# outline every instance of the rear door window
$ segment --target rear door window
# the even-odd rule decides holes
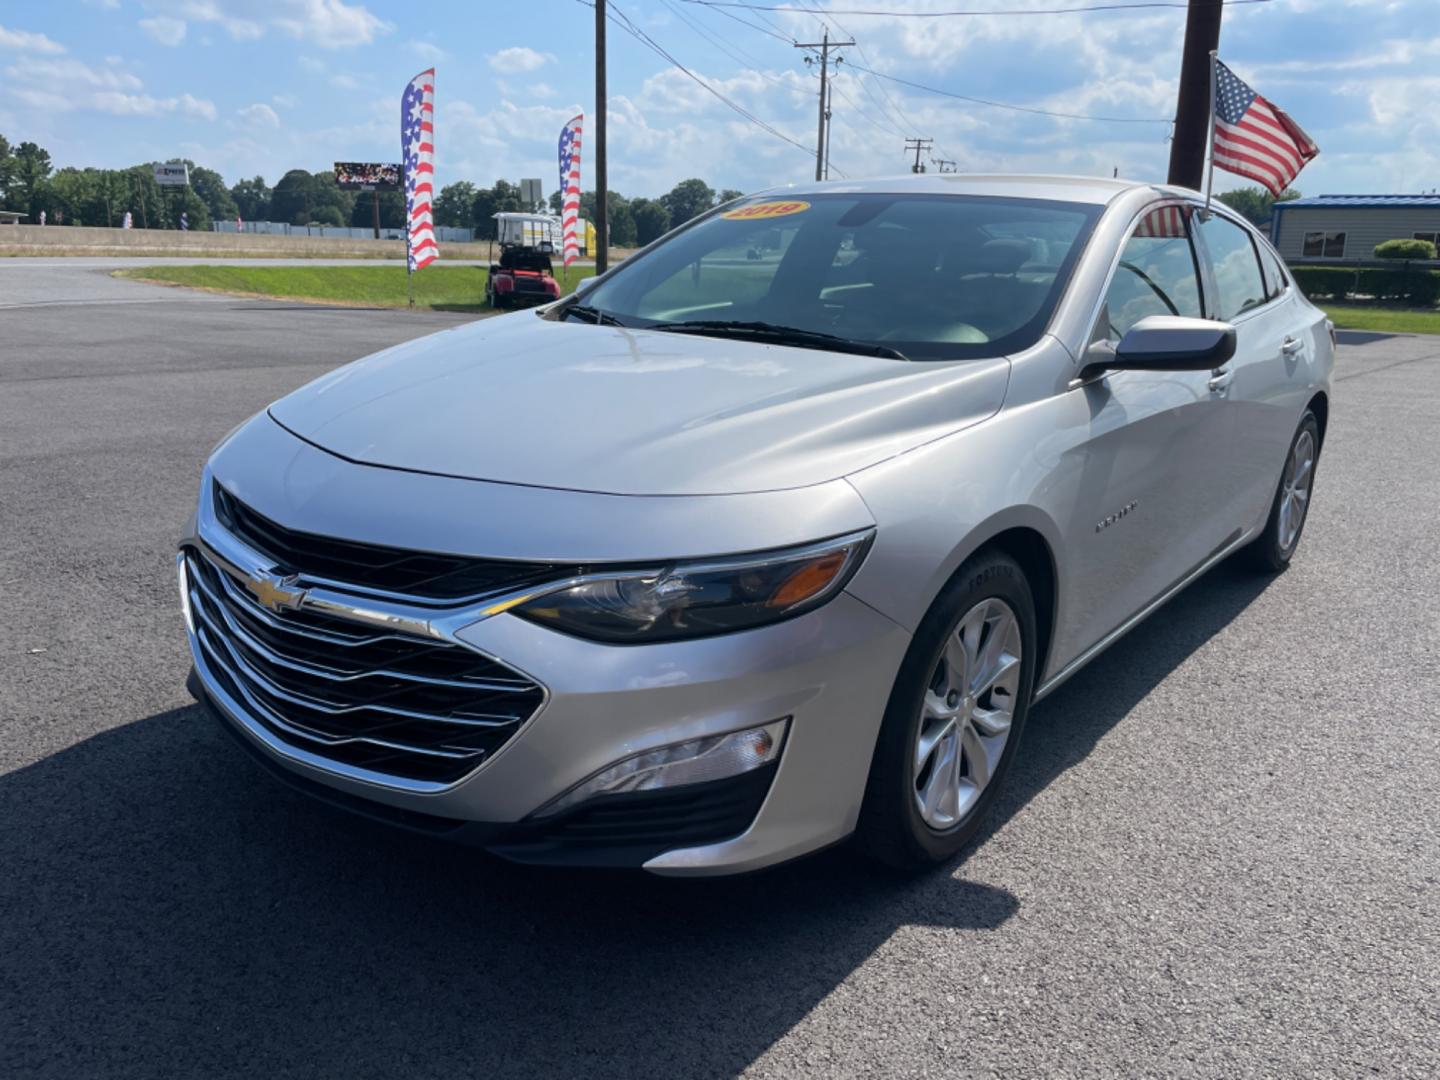
[[[1266,302],[1267,292],[1254,244],[1248,232],[1237,224],[1217,214],[1212,214],[1198,226],[1210,259],[1218,293],[1214,317],[1221,320],[1229,320]]]

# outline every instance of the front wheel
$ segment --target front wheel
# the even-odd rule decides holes
[[[958,853],[977,831],[1014,756],[1027,714],[1036,658],[1034,602],[1022,568],[1004,553],[989,551],[967,561],[938,598],[921,625],[902,664],[882,722],[857,831],[857,842],[867,855],[901,868],[919,868],[946,861]]]
[[[1308,513],[1320,445],[1319,426],[1314,413],[1307,410],[1303,416],[1291,443],[1264,531],[1245,551],[1246,559],[1254,569],[1267,573],[1274,573],[1286,569],[1298,546]]]

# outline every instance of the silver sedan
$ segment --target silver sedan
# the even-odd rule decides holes
[[[947,861],[974,835],[1018,751],[1028,709],[1209,567],[1235,554],[1266,573],[1285,569],[1300,542],[1328,417],[1334,336],[1260,233],[1187,190],[1093,179],[948,176],[796,187],[736,201],[683,226],[562,302],[441,332],[344,366],[276,403],[229,435],[212,454],[177,560],[197,694],[263,765],[319,798],[423,833],[476,843],[513,859],[696,875],[751,871],[851,837],[871,856],[906,867]]]

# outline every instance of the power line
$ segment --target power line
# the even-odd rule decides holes
[[[609,19],[673,66],[736,113],[768,133],[790,144],[810,156],[811,152],[808,147],[787,135],[733,101],[689,69],[633,22],[618,6],[611,3],[607,14]],[[576,0],[586,6],[595,6],[588,0]]]
[[[973,16],[1052,15],[1162,9],[1188,9],[1190,5],[1186,0],[1143,0],[1139,2],[1092,4],[1042,9],[1030,8],[999,8],[934,11],[852,9],[830,9],[827,14],[840,15],[916,18],[931,18]],[[764,11],[797,13],[803,10],[789,5],[766,5],[730,0],[683,0],[683,2],[715,7],[743,7],[758,13]],[[1274,0],[1210,0],[1216,6],[1231,6],[1270,3]]]
[[[793,44],[795,39],[778,31],[751,21],[735,14],[726,7],[711,6],[710,9],[750,28],[755,29],[787,44]],[[775,26],[774,22],[767,19],[771,26]],[[766,18],[762,13],[757,11],[756,14]],[[737,5],[745,8],[748,5]]]
[[[1050,117],[1076,120],[1118,123],[1171,123],[1170,118],[1119,117],[1069,113],[1011,104],[960,94],[921,84],[852,63],[853,68],[884,79],[922,91],[985,106]]]
[[[673,4],[671,0],[661,0],[662,4],[710,44],[743,66],[753,70],[764,79],[778,86],[789,89],[789,85],[764,71],[759,61],[745,53],[728,45]]]

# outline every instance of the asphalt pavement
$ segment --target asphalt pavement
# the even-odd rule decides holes
[[[746,879],[693,881],[527,869],[343,816],[298,797],[262,774],[189,699],[172,553],[210,446],[264,403],[347,359],[466,320],[464,316],[261,303],[113,280],[81,264],[0,260],[0,1075],[8,1077],[612,1077],[979,1076],[1432,1077],[1440,1070],[1440,338],[1360,336],[1344,347],[1312,513],[1295,566],[1272,580],[1220,566],[1036,709],[994,822],[958,864],[918,879],[883,874],[840,850]]]

